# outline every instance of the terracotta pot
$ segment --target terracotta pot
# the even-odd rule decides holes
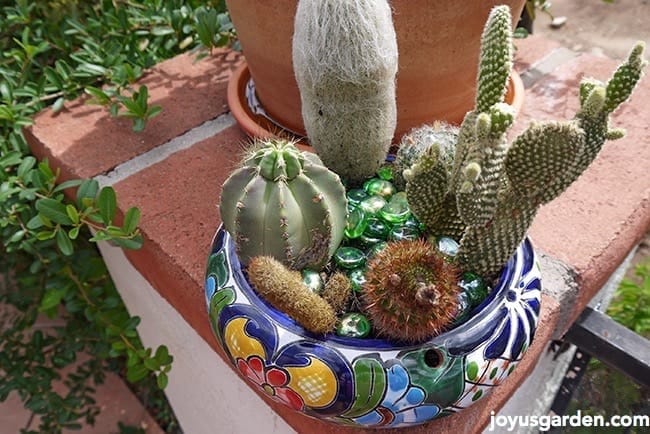
[[[215,236],[210,253],[205,279],[205,292],[211,324],[219,343],[238,372],[249,382],[274,400],[313,417],[348,426],[374,427],[403,427],[421,424],[429,420],[462,410],[486,396],[510,374],[532,342],[539,316],[541,293],[540,272],[531,243],[526,239],[503,269],[498,282],[485,300],[472,311],[468,320],[455,328],[418,345],[398,344],[382,339],[367,339],[313,334],[306,331],[286,315],[267,304],[251,287],[237,257],[232,239],[221,227]]]
[[[521,13],[526,0],[492,0],[470,1],[446,0],[395,0],[391,2],[399,49],[399,69],[397,79],[397,99],[398,121],[395,137],[399,137],[412,128],[437,119],[458,124],[473,105],[481,34],[490,9],[497,4],[507,4],[511,7],[514,25]],[[247,0],[228,0],[227,5],[241,44],[248,70],[254,81],[257,97],[268,116],[287,129],[304,135],[300,98],[293,71],[291,50],[296,0],[277,0],[270,2]],[[519,107],[523,101],[523,87],[516,78],[507,101]],[[241,74],[247,73],[240,71],[240,75],[235,77],[232,88],[241,91]],[[245,107],[233,108],[233,113],[238,120],[245,114]],[[242,98],[240,93],[237,102],[234,94],[229,96],[231,106],[241,103]],[[249,133],[254,126],[244,127]]]

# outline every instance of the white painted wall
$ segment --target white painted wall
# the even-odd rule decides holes
[[[167,346],[174,358],[166,393],[183,430],[187,434],[287,434],[296,432],[241,380],[181,316],[148,282],[133,266],[120,249],[103,242],[99,246],[110,273],[130,313],[142,319],[138,331],[145,346],[154,347],[163,344]]]

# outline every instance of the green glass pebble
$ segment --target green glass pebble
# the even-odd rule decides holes
[[[472,307],[470,303],[468,295],[464,292],[460,292],[458,296],[458,309],[454,319],[452,323],[453,326],[460,324],[464,322],[469,318],[469,314]]]
[[[389,199],[392,195],[396,193],[396,189],[394,185],[390,182],[382,179],[376,178],[372,178],[365,182],[363,187],[366,192],[370,195],[378,195],[385,198],[385,199]]]
[[[375,215],[382,207],[386,205],[387,201],[381,196],[377,195],[372,196],[368,197],[360,202],[358,206],[365,212],[369,215]]]
[[[379,216],[386,221],[393,224],[398,223],[402,223],[406,221],[411,214],[408,204],[404,201],[398,200],[390,200],[385,206],[381,208],[379,212]]]
[[[363,284],[366,282],[365,273],[366,270],[363,268],[356,268],[349,271],[348,276],[351,282],[353,290],[358,293],[362,291]]]
[[[377,244],[385,241],[384,239],[370,236],[364,233],[358,239],[364,249],[368,249],[373,247],[373,246]]]
[[[402,225],[416,228],[422,232],[423,232],[423,226],[412,213],[411,213],[403,223]]]
[[[363,234],[371,238],[382,239],[386,239],[390,231],[390,226],[383,221],[377,218],[371,217],[367,219],[367,224]]]
[[[394,178],[393,173],[393,169],[389,166],[381,166],[377,172],[377,175],[380,179],[388,181],[392,181]]]
[[[391,230],[389,235],[389,239],[394,241],[411,240],[415,240],[419,238],[421,234],[419,229],[408,226],[398,225],[400,226],[394,226]]]
[[[342,317],[336,330],[337,335],[345,337],[362,338],[367,337],[370,333],[372,328],[370,322],[366,316],[360,313],[355,312],[346,314]]]
[[[366,229],[368,225],[368,220],[365,215],[362,209],[358,208],[355,208],[348,212],[346,222],[346,227],[344,231],[346,237],[350,239],[354,239],[359,237]]]
[[[357,248],[348,246],[339,247],[334,254],[334,260],[338,266],[347,269],[351,269],[364,266],[366,261],[366,257],[363,251]]]
[[[437,247],[440,252],[447,256],[451,257],[455,257],[458,253],[459,248],[459,244],[453,239],[449,237],[438,237],[437,242]]]
[[[364,200],[369,197],[365,190],[361,189],[352,189],[347,192],[347,195],[348,203],[354,205],[358,205]]]
[[[308,269],[304,269],[301,273],[303,281],[308,288],[314,293],[319,294],[323,291],[324,287],[324,283],[319,273],[315,271]]]
[[[387,246],[387,242],[383,241],[381,241],[374,244],[374,245],[369,248],[366,254],[369,259],[381,251]]]
[[[467,295],[470,303],[473,307],[478,305],[488,296],[488,288],[483,278],[476,274],[469,272],[464,272],[459,285]]]

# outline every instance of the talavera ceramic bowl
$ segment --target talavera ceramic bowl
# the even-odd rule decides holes
[[[257,295],[247,281],[236,254],[234,244],[229,234],[221,227],[214,238],[208,262],[205,284],[205,292],[211,324],[218,341],[241,376],[266,393],[273,399],[310,416],[340,424],[365,427],[402,427],[420,424],[438,417],[462,410],[487,395],[511,373],[532,341],[539,315],[541,292],[540,272],[531,243],[527,238],[503,269],[498,282],[486,300],[474,309],[468,321],[424,343],[416,345],[398,345],[382,339],[345,338],[334,335],[315,335],[306,331],[283,313],[273,308]]]

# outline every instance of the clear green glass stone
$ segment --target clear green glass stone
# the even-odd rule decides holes
[[[363,268],[356,268],[348,272],[348,276],[351,282],[353,290],[356,292],[361,292],[364,283],[366,282],[365,273],[366,270]]]
[[[367,237],[385,240],[388,235],[390,231],[390,226],[383,221],[377,218],[371,217],[367,219],[367,224],[363,234],[367,236]]]
[[[403,223],[402,225],[416,228],[422,232],[424,232],[423,227],[423,226],[412,213],[411,213]]]
[[[357,239],[360,241],[362,249],[369,249],[371,248],[378,243],[384,242],[384,240],[383,239],[370,236],[366,235],[367,234],[363,234]]]
[[[469,301],[468,295],[464,292],[460,292],[458,296],[458,305],[457,312],[454,319],[452,323],[453,326],[460,324],[464,322],[469,318],[469,314],[472,307]]]
[[[367,257],[370,258],[372,257],[383,250],[387,246],[387,242],[383,241],[381,241],[376,243],[368,249],[367,253]]]
[[[402,223],[406,221],[411,214],[408,204],[404,201],[400,200],[395,200],[391,199],[379,212],[379,216],[386,221],[390,223]]]
[[[459,248],[459,244],[453,239],[449,237],[443,237],[445,236],[437,238],[437,247],[440,252],[450,257],[455,257],[458,253]]]
[[[482,277],[474,273],[468,272],[464,272],[460,281],[459,285],[464,291],[467,294],[469,302],[472,307],[479,305],[488,296],[488,288]]]
[[[338,266],[347,269],[351,269],[364,266],[366,261],[366,257],[363,251],[357,248],[348,246],[339,247],[334,254],[334,260]]]
[[[370,195],[378,195],[383,197],[388,200],[392,195],[396,193],[396,189],[394,185],[390,182],[382,179],[376,178],[372,178],[365,182],[363,187],[366,192]]]
[[[365,213],[369,215],[373,215],[377,214],[379,210],[385,206],[387,202],[382,196],[376,195],[368,197],[360,202],[359,206]]]
[[[388,181],[392,181],[394,178],[393,171],[392,167],[388,166],[381,166],[377,172],[377,175],[380,179]]]
[[[414,240],[419,238],[421,234],[419,229],[408,226],[399,225],[392,228],[389,235],[389,239],[394,241],[409,240]]]
[[[354,239],[359,237],[365,231],[368,224],[365,214],[361,208],[355,208],[348,212],[346,222],[346,227],[344,232],[346,237],[350,239]]]
[[[367,337],[370,333],[372,328],[370,322],[366,316],[360,313],[354,312],[346,314],[342,317],[336,330],[336,334],[340,336],[358,338],[362,338]]]
[[[324,283],[319,273],[315,271],[308,269],[304,269],[301,273],[303,281],[308,288],[314,293],[319,294],[323,291],[324,287]]]
[[[365,190],[361,189],[352,189],[347,192],[347,195],[348,203],[354,205],[358,205],[365,199],[369,197]]]

